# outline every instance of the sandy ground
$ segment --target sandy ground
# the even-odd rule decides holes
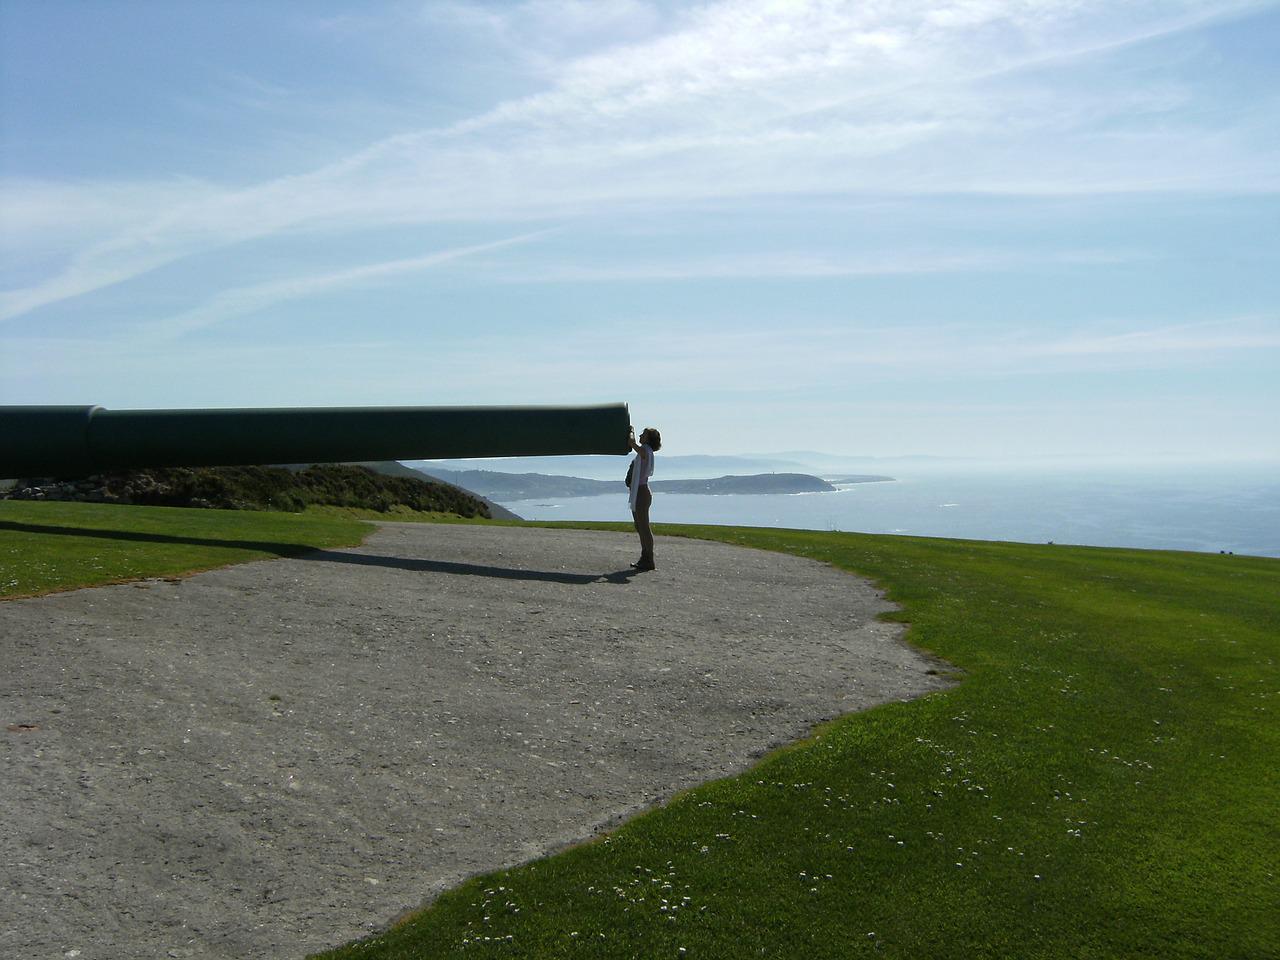
[[[591,835],[687,786],[742,770],[755,758],[836,714],[945,687],[934,664],[899,642],[899,628],[873,619],[889,606],[871,585],[811,561],[702,542],[661,539],[657,573],[631,574],[634,537],[600,532],[388,523],[359,548],[242,565],[174,582],[152,581],[0,603],[0,805],[0,955],[26,958],[296,957],[367,934],[470,874],[516,864]]]

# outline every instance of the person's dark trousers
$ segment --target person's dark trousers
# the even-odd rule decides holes
[[[633,514],[634,524],[641,542],[641,557],[638,567],[644,569],[652,569],[654,565],[654,538],[650,527],[649,516],[652,499],[651,491],[647,485],[642,485],[637,492],[636,499],[636,504]]]

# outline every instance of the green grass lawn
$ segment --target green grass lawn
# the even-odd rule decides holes
[[[1280,652],[1280,561],[1244,557],[710,527],[660,530],[814,557],[877,579],[901,606],[911,641],[946,658],[964,672],[964,682],[947,693],[841,718],[741,775],[689,791],[594,843],[462,885],[393,931],[324,955],[328,958],[486,957],[1152,957],[1259,958],[1280,956],[1280,800],[1277,656]],[[0,504],[0,590],[27,593],[68,586],[83,578],[162,575],[310,546],[356,542],[367,528],[343,518],[45,504]],[[104,538],[90,529],[149,534],[145,539]],[[31,530],[41,524],[89,533]]]
[[[297,554],[310,549],[358,544],[371,528],[355,519],[321,515],[52,502],[0,501],[0,599],[148,577],[179,576],[236,562]]]

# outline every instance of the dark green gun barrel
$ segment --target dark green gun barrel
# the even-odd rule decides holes
[[[627,454],[629,417],[625,403],[592,406],[293,408],[270,409],[110,410],[95,406],[0,406],[0,478],[80,477],[98,473],[153,467],[184,467],[576,454]]]

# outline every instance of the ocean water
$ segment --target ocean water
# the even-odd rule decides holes
[[[1219,468],[1082,471],[993,470],[899,475],[894,481],[840,485],[838,491],[797,495],[682,495],[654,493],[653,522],[699,523],[899,534],[968,539],[1132,547],[1280,557],[1280,480],[1274,467],[1251,465]],[[630,520],[625,489],[620,482],[617,496],[516,501],[502,504],[524,518],[535,520]]]

